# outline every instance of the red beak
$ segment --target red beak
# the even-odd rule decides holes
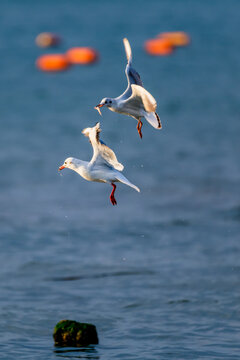
[[[66,167],[63,165],[61,166],[60,166],[58,170],[60,171],[64,169]]]
[[[99,108],[104,106],[104,104],[99,104],[95,106]]]

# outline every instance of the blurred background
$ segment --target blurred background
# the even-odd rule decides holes
[[[90,359],[238,359],[240,322],[240,264],[239,260],[240,202],[239,182],[240,178],[239,63],[239,21],[240,3],[234,0],[192,1],[185,0],[111,1],[1,0],[0,5],[0,140],[1,146],[0,207],[0,310],[1,355],[5,359],[54,359],[58,357]],[[94,126],[97,121],[101,122],[103,141],[114,150],[120,162],[124,164],[126,177],[141,189],[141,194],[123,185],[117,186],[116,195],[118,205],[114,208],[109,201],[111,186],[87,182],[73,172],[66,170],[59,174],[57,169],[69,155],[88,161],[92,155],[92,148],[81,132],[84,127]],[[156,99],[163,128],[159,132],[144,121],[142,141],[138,136],[134,119],[103,109],[101,118],[94,108],[103,97],[116,97],[124,91],[127,85],[125,74],[126,58],[122,41],[124,37],[128,38],[133,50],[133,66],[140,74],[145,87]],[[100,345],[84,349],[59,349],[53,347],[52,332],[55,325],[60,319],[71,319],[96,324]],[[75,46],[90,46],[99,52],[99,61],[89,66],[75,66],[62,73],[44,73],[35,68],[36,58],[47,53],[61,53]],[[185,31],[191,38],[190,46],[175,50],[171,56],[153,57],[144,51],[144,42],[164,31]],[[35,37],[45,31],[56,33],[63,39],[58,49],[43,49],[36,46]]]

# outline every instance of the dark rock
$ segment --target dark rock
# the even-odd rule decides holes
[[[84,346],[92,344],[98,344],[98,338],[96,328],[94,325],[86,323],[80,323],[75,321],[69,320],[62,320],[57,323],[54,329],[53,336],[56,346]]]

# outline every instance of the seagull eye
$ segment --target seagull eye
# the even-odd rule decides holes
[[[109,103],[111,104],[112,102],[110,99]]]

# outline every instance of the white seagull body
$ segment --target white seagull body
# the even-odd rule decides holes
[[[90,162],[84,161],[71,157],[70,157],[65,160],[63,165],[59,167],[59,171],[65,168],[68,168],[75,171],[86,180],[91,181],[107,183],[111,184],[113,187],[110,197],[111,203],[115,206],[117,203],[114,194],[116,187],[115,183],[120,182],[133,188],[137,191],[140,192],[139,188],[130,182],[121,172],[124,167],[121,163],[119,163],[114,152],[108,147],[99,139],[100,127],[100,123],[97,123],[94,127],[85,129],[81,132],[90,139],[89,140],[93,148],[93,156]]]
[[[134,118],[138,121],[137,128],[139,134],[142,139],[141,127],[142,129],[142,123],[141,118],[144,117],[153,127],[157,129],[161,129],[161,124],[160,119],[156,111],[157,105],[156,101],[152,95],[148,91],[144,89],[140,76],[137,72],[132,66],[132,53],[130,45],[127,39],[125,37],[123,41],[128,62],[125,71],[128,83],[128,87],[123,94],[116,98],[103,98],[99,104],[95,108],[101,115],[100,107],[107,106],[109,110],[130,116]]]

